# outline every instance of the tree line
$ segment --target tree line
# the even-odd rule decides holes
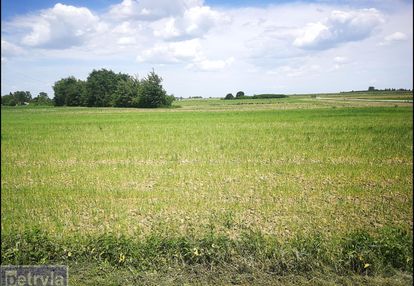
[[[166,107],[170,106],[175,99],[173,95],[168,95],[161,84],[162,78],[152,71],[145,77],[141,79],[122,73],[116,73],[111,70],[103,69],[92,71],[85,81],[77,79],[72,76],[58,80],[53,84],[54,96],[53,100],[50,100],[45,93],[41,93],[36,99],[31,98],[30,92],[17,92],[2,96],[2,105],[21,105],[29,103],[41,104],[42,103],[52,104],[56,106],[76,106],[99,107],[138,107],[147,108]]]
[[[15,92],[11,92],[7,95],[2,96],[1,99],[1,105],[8,106],[24,105],[28,104],[35,105],[53,105],[53,100],[48,97],[47,93],[43,92],[40,92],[37,97],[32,98],[31,92],[27,91],[17,91]]]
[[[289,96],[282,94],[256,94],[252,96],[244,95],[246,94],[242,91],[238,91],[234,97],[232,93],[228,93],[224,98],[225,100],[240,99],[258,99],[277,98],[285,98]]]

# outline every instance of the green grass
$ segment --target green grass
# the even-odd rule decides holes
[[[313,276],[320,285],[337,284],[406,285],[412,283],[412,164],[413,114],[412,105],[362,102],[325,102],[302,96],[281,99],[225,100],[186,100],[175,102],[180,108],[153,110],[102,108],[2,108],[1,131],[2,195],[1,208],[2,264],[62,263],[71,265],[70,277],[77,284],[106,284],[98,279],[106,276],[107,285],[128,284],[169,284],[198,283],[217,284],[220,279],[223,284],[304,284]]]

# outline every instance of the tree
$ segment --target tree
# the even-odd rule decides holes
[[[65,105],[70,106],[80,106],[84,105],[85,96],[86,90],[85,82],[77,79],[72,76],[67,78],[62,79],[56,82],[53,87],[54,91],[54,97],[53,101],[56,106],[61,106]]]
[[[103,69],[99,70],[93,70],[89,75],[86,81],[78,80],[73,76],[59,80],[53,85],[54,93],[53,103],[57,106],[79,106],[102,107],[110,106],[123,107],[153,107],[170,106],[175,99],[174,95],[167,95],[161,84],[162,80],[153,70],[146,78],[140,80],[127,74],[119,73],[117,74],[110,70]],[[3,102],[7,101],[7,97]]]
[[[17,91],[13,93],[14,99],[15,99],[17,104],[22,105],[29,102],[32,98],[31,93],[28,91]]]
[[[166,92],[163,88],[161,84],[162,78],[153,71],[148,74],[148,76],[141,81],[139,107],[153,108],[166,106],[170,106],[175,97],[171,96],[167,96]]]
[[[116,74],[111,70],[102,69],[100,70],[93,70],[89,75],[87,79],[86,85],[87,91],[87,99],[86,106],[109,106],[113,105],[113,97],[117,88],[119,80],[127,81],[130,77],[129,75],[120,73]]]
[[[234,95],[233,97],[232,93],[228,93],[225,97],[225,98],[223,99],[228,100],[234,99]]]
[[[368,91],[375,91],[375,87],[373,86],[369,86]]]
[[[7,95],[5,95],[1,97],[1,105],[8,106],[13,106],[17,105],[17,102],[14,97],[12,93],[11,92]]]
[[[31,93],[28,91],[18,91],[11,93],[11,91],[8,95],[2,96],[1,100],[1,104],[4,105],[10,106],[21,105],[29,103],[32,99]]]
[[[39,95],[31,100],[30,104],[39,105],[53,105],[53,101],[48,97],[47,93],[43,92],[40,92]]]
[[[117,85],[117,87],[114,93],[113,98],[113,106],[118,107],[137,107],[139,104],[139,93],[140,85],[139,81],[131,77],[127,79],[129,80],[120,80]]]
[[[243,91],[238,91],[236,94],[236,99],[244,97],[245,95]]]

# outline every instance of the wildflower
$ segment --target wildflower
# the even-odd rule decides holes
[[[121,253],[119,256],[119,263],[123,263],[125,260],[125,255]]]
[[[196,256],[200,256],[200,254],[198,248],[193,248],[193,254]]]

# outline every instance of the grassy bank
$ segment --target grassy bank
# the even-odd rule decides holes
[[[310,277],[316,273],[324,273],[332,278],[351,277],[358,275],[373,277],[389,278],[401,273],[412,273],[412,236],[403,230],[392,227],[382,227],[374,236],[362,230],[351,232],[342,237],[326,239],[326,235],[319,233],[297,235],[282,243],[275,237],[252,231],[244,231],[238,240],[223,236],[217,236],[213,231],[205,237],[171,236],[160,230],[143,239],[110,234],[98,236],[84,236],[52,237],[38,229],[2,236],[2,264],[24,265],[61,263],[77,269],[77,265],[88,265],[93,268],[104,269],[113,268],[120,276],[115,280],[119,284],[121,280],[134,281],[144,274],[158,272],[162,275],[171,275],[171,270],[181,270],[188,278],[197,273],[192,273],[196,268],[204,279],[213,280],[208,274],[223,275],[222,279],[255,280],[254,276],[265,277],[270,283],[270,278],[291,276]],[[408,275],[405,282],[413,281]],[[79,273],[74,272],[73,276],[78,277]],[[122,274],[123,269],[128,271]]]

